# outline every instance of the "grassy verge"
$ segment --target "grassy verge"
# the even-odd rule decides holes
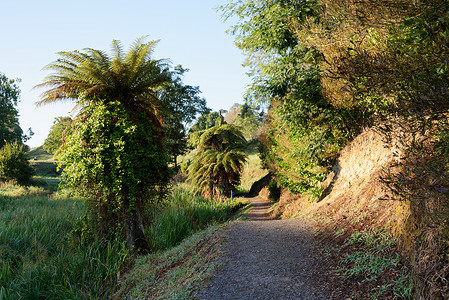
[[[25,187],[8,184],[0,185],[0,299],[104,299],[110,297],[110,293],[115,289],[117,278],[131,260],[124,241],[95,240],[88,243],[81,243],[72,233],[84,211],[84,202],[69,197],[62,192],[55,195],[41,187]],[[180,189],[175,189],[165,205],[152,209],[153,222],[147,229],[154,249],[161,250],[172,248],[188,236],[212,224],[226,221],[244,204],[237,201],[219,204],[200,197],[196,197]],[[170,279],[153,281],[147,281],[147,289],[159,285],[170,284]],[[202,270],[201,264],[207,262],[195,259],[194,269]],[[171,257],[173,249],[168,252],[159,252],[158,256]],[[139,261],[149,259],[153,256],[139,258]],[[196,243],[202,243],[197,235]],[[209,250],[203,249],[203,254]],[[196,256],[200,253],[194,251]]]
[[[146,231],[148,234],[154,250],[161,250],[168,249],[177,245],[186,237],[214,223],[222,223],[226,221],[231,217],[241,208],[247,204],[239,200],[222,203],[207,199],[201,196],[194,195],[182,188],[174,188],[173,192],[166,202],[159,206],[152,208],[150,220],[153,221]]]
[[[216,257],[220,255],[219,246],[224,238],[219,234],[224,226],[215,225],[197,233],[186,239],[179,245],[165,252],[160,252],[137,259],[133,268],[129,273],[120,280],[117,292],[113,295],[112,299],[188,299],[192,297],[192,293],[207,279],[211,277],[214,271],[221,266],[214,261]]]
[[[147,231],[151,236],[152,246],[158,251],[151,255],[141,257],[136,260],[133,268],[120,280],[117,291],[112,298],[117,299],[184,299],[192,297],[192,293],[207,279],[211,276],[220,265],[213,261],[220,253],[219,246],[224,238],[219,234],[225,226],[218,225],[232,218],[240,208],[246,205],[246,201],[238,200],[220,203],[194,195],[182,188],[175,188],[169,200],[162,206],[152,211],[153,222]]]

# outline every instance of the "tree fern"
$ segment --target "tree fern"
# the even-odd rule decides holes
[[[203,195],[217,198],[228,195],[231,189],[236,187],[240,182],[240,175],[247,158],[247,156],[243,151],[246,141],[241,132],[237,127],[229,124],[220,125],[218,121],[215,126],[206,130],[193,133],[190,139],[190,143],[197,146],[197,155],[188,169],[189,175],[188,177],[191,183],[196,186]]]

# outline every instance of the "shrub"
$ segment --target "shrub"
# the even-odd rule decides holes
[[[2,182],[13,180],[22,185],[26,185],[30,183],[31,178],[34,173],[34,171],[30,165],[28,155],[25,147],[17,142],[12,142],[4,145],[0,150],[0,181],[4,181]]]
[[[275,201],[278,201],[281,195],[281,190],[277,183],[278,182],[273,181],[271,182],[270,182],[268,186],[269,194],[269,198]]]

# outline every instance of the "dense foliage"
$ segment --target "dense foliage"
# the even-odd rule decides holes
[[[18,112],[16,107],[19,101],[20,91],[19,87],[17,85],[17,80],[8,79],[4,74],[0,73],[0,149],[6,142],[24,142],[33,134],[29,128],[28,133],[29,134],[25,135],[19,125]]]
[[[31,182],[31,178],[34,173],[33,168],[30,166],[29,161],[28,151],[26,147],[22,144],[16,141],[10,143],[6,143],[0,150],[0,182],[3,182],[12,180],[17,182],[18,184],[25,185],[29,184]]]
[[[73,120],[69,117],[56,117],[53,125],[50,129],[50,132],[45,140],[43,145],[43,149],[49,153],[56,154],[58,150],[63,144],[63,136],[66,129],[67,129]]]
[[[190,142],[197,147],[197,152],[191,164],[188,168],[188,177],[192,184],[198,187],[203,195],[207,197],[219,198],[229,195],[230,191],[240,183],[240,176],[247,157],[243,150],[246,141],[239,129],[233,125],[229,124],[222,124],[221,114],[214,127],[191,134]]]
[[[262,156],[263,161],[280,179],[280,184],[294,191],[304,191],[325,178],[332,160],[339,148],[366,127],[377,126],[388,140],[400,146],[403,154],[401,163],[383,178],[397,199],[405,200],[410,207],[411,219],[407,239],[416,239],[417,230],[425,242],[418,242],[411,247],[415,259],[421,262],[415,265],[416,297],[447,298],[448,283],[439,279],[447,277],[447,258],[440,254],[446,252],[448,226],[447,183],[443,179],[448,171],[447,144],[449,97],[449,70],[447,61],[449,45],[449,2],[442,0],[366,0],[356,1],[334,0],[308,0],[302,1],[272,0],[231,0],[221,8],[225,18],[238,17],[238,22],[230,30],[236,37],[236,45],[247,54],[247,62],[253,77],[253,85],[247,94],[255,101],[265,101],[271,103]],[[435,251],[423,250],[427,247]]]
[[[112,56],[102,51],[88,48],[83,51],[59,52],[60,58],[46,67],[54,71],[38,87],[46,87],[39,105],[72,98],[81,112],[75,119],[70,133],[60,155],[60,163],[65,166],[63,175],[66,183],[86,195],[90,214],[90,224],[96,232],[106,236],[125,233],[129,249],[144,252],[149,250],[149,244],[145,236],[143,224],[142,211],[146,205],[157,200],[168,182],[167,157],[163,146],[162,113],[157,91],[170,83],[171,75],[165,61],[152,59],[151,56],[156,42],[143,43],[143,39],[138,39],[131,47],[128,53],[124,53],[118,40],[112,42]]]
[[[270,107],[266,126],[262,138],[261,157],[265,166],[278,177],[280,184],[294,192],[304,191],[324,179],[330,168],[330,163],[339,149],[355,129],[345,126],[348,119],[347,109],[333,106],[323,97],[321,84],[320,67],[321,58],[317,50],[300,43],[291,26],[291,20],[304,20],[316,14],[313,9],[317,6],[316,1],[232,1],[221,8],[225,18],[237,16],[240,22],[231,29],[232,34],[236,36],[236,45],[247,54],[247,65],[251,70],[253,84],[248,92],[248,99],[254,102],[268,103]]]

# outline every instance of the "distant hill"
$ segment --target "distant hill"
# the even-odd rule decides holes
[[[49,153],[43,149],[43,146],[40,146],[33,149],[29,152],[30,159],[44,161],[53,161],[53,154]]]

